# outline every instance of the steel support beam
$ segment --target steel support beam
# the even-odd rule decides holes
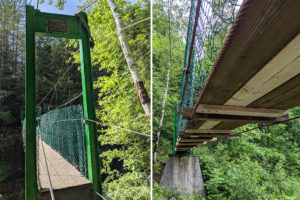
[[[83,99],[84,117],[91,120],[96,120],[95,113],[95,104],[93,88],[92,73],[91,64],[89,36],[87,31],[81,23],[82,29],[82,38],[80,41],[80,55],[81,67],[82,85]],[[101,200],[96,194],[96,192],[102,194],[101,180],[99,160],[98,145],[98,140],[96,128],[96,123],[88,121],[85,123],[86,139],[87,147],[88,169],[89,180],[93,183],[94,193],[94,199]],[[87,16],[84,12],[83,15],[87,21]]]
[[[35,85],[35,12],[33,6],[26,6],[26,59],[25,82],[25,116],[26,122],[25,135],[25,200],[37,200],[37,189],[38,191],[37,182],[37,173],[36,150],[36,114]]]

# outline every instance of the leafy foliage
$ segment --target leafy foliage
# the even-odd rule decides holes
[[[24,36],[25,38],[24,29],[24,0],[12,0],[10,1],[5,1],[0,4],[1,17],[0,24],[0,95],[0,122],[1,126],[11,126],[19,123],[18,119],[20,115],[20,111],[22,107],[23,101],[24,95],[23,97],[24,83],[23,85],[24,77],[24,57],[23,55],[25,43]]]
[[[91,53],[92,63],[94,70],[98,71],[100,75],[94,77],[94,87],[96,90],[98,104],[96,113],[98,119],[106,124],[150,134],[150,123],[143,110],[141,105],[123,53],[116,33],[110,34],[116,31],[116,27],[113,15],[107,1],[101,0],[94,4],[93,8],[89,11],[88,16],[89,24],[93,38],[95,39],[95,46]],[[106,175],[104,185],[107,195],[115,199],[150,199],[149,183],[150,165],[150,156],[149,139],[132,133],[109,126],[99,126],[99,140],[102,146],[102,152],[100,156],[102,159],[102,169],[101,173]],[[135,60],[137,64],[137,68],[147,90],[150,91],[150,21],[146,21],[124,30]],[[133,4],[128,1],[122,0],[115,0],[118,10],[121,15],[122,21],[124,27],[149,17],[150,15],[150,2],[146,0],[138,1]],[[79,63],[79,54],[77,53],[72,57]]]
[[[300,195],[299,192],[300,180],[299,176],[300,172],[299,162],[300,150],[300,146],[297,142],[298,138],[292,136],[299,133],[299,129],[292,129],[300,126],[300,120],[290,122],[285,124],[270,126],[266,132],[262,133],[258,130],[252,131],[236,137],[232,137],[228,140],[224,139],[197,149],[194,153],[199,156],[208,195],[208,199],[298,199]],[[296,113],[300,114],[299,107],[290,111],[292,113]],[[239,130],[256,126],[257,125],[245,125]]]
[[[182,69],[184,58],[184,49],[185,51],[184,37],[186,24],[188,16],[184,13],[187,8],[182,6],[180,3],[174,1],[172,9],[172,28],[171,32],[173,32],[172,37],[173,42],[172,57],[170,78],[168,94],[165,108],[165,116],[163,125],[161,131],[161,138],[157,156],[157,162],[154,163],[154,173],[159,173],[161,170],[160,166],[166,161],[169,152],[171,152],[171,145],[173,134],[173,114],[174,102],[178,101],[181,83]],[[153,117],[153,133],[155,138],[159,125],[159,121],[161,116],[162,103],[164,95],[168,67],[169,53],[169,22],[167,13],[168,5],[166,1],[158,0],[153,6],[153,50]]]

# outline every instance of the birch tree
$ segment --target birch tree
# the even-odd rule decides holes
[[[168,70],[167,74],[166,87],[162,104],[162,110],[159,127],[157,132],[155,146],[153,157],[153,160],[156,161],[157,150],[158,148],[160,137],[162,127],[165,113],[165,106],[167,98],[167,94],[168,92],[170,75],[172,58],[172,40],[171,33],[172,35],[171,28],[171,14],[172,0],[170,0],[169,3],[168,15],[169,19],[169,44],[170,42],[169,53]]]
[[[116,24],[118,37],[125,57],[126,61],[132,77],[134,83],[141,103],[145,113],[150,120],[151,113],[150,108],[150,99],[146,89],[144,86],[144,82],[141,79],[139,73],[136,68],[136,63],[132,56],[132,52],[128,43],[126,35],[122,30],[123,26],[122,25],[121,17],[114,0],[107,0],[113,14]]]

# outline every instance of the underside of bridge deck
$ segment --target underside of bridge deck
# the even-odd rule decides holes
[[[215,136],[228,136],[236,134],[228,131],[251,122],[262,123],[279,121],[289,118],[285,113],[286,110],[300,105],[300,13],[298,9],[300,6],[300,1],[295,0],[281,1],[265,0],[267,1],[254,1],[246,0],[243,4],[226,40],[223,47],[195,106],[194,105],[195,112],[192,116],[192,110],[182,110],[184,117],[188,120],[185,130],[180,133],[180,139],[177,140],[176,151],[186,151],[210,141],[215,141]]]

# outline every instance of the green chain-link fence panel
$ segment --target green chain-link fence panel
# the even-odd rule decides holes
[[[81,172],[81,174],[87,177],[87,162],[86,149],[85,134],[83,120],[83,111],[81,105],[76,105],[52,111],[40,116],[39,121],[42,140],[50,146],[55,150],[70,163]]]
[[[81,105],[76,105],[74,106],[67,107],[57,110],[51,111],[38,117],[37,120],[40,127],[41,136],[43,141],[56,151],[71,164],[80,171],[83,176],[88,177],[87,165],[86,144],[85,132],[84,128],[83,119],[83,110]],[[24,138],[25,123],[24,119],[22,132]],[[39,135],[38,126],[36,130],[37,138]]]

